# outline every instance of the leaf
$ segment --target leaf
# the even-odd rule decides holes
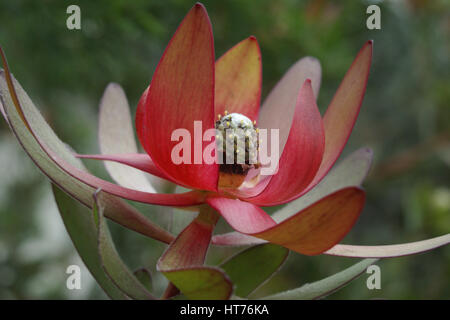
[[[4,72],[0,70],[0,97],[7,116],[7,120],[13,132],[23,148],[38,167],[49,179],[59,187],[85,205],[92,209],[93,203],[92,195],[96,189],[80,181],[61,169],[48,155],[40,146],[38,142],[33,136],[26,124],[24,123],[20,114],[13,103],[5,78]],[[99,200],[105,208],[105,215],[109,218],[126,227],[163,242],[169,243],[173,238],[170,234],[153,223],[131,206],[126,203],[119,198],[108,194],[102,194]],[[86,170],[80,160],[74,157],[63,142],[58,138],[45,121],[16,80],[14,85],[21,102],[23,106],[26,117],[31,119],[33,126],[38,133],[46,138],[47,143],[51,144],[53,149],[58,152],[58,157],[80,170]]]
[[[267,300],[297,300],[316,299],[324,297],[338,290],[362,274],[367,268],[379,259],[366,259],[340,272],[319,281],[303,285],[302,287],[268,296],[261,298]]]
[[[313,92],[311,80],[309,79],[304,83],[299,92],[293,119],[292,119],[289,133],[287,141],[279,159],[279,163],[270,163],[269,165],[273,167],[273,174],[266,188],[261,193],[253,197],[246,200],[260,206],[273,206],[285,203],[298,197],[302,191],[314,177],[321,163],[324,150],[325,140],[322,119]],[[276,138],[270,135],[270,140],[266,141],[268,146],[272,144],[271,140]],[[264,169],[264,162],[261,172],[265,176]],[[273,154],[275,151],[271,149],[270,153]]]
[[[450,243],[450,233],[442,236],[415,242],[400,244],[389,245],[371,246],[343,245],[337,245],[323,254],[347,257],[376,258],[386,258],[417,254],[437,248],[446,245]]]
[[[349,138],[359,113],[364,96],[368,80],[372,57],[373,41],[368,41],[361,49],[345,75],[341,83],[327,109],[323,117],[323,121],[325,134],[325,147],[322,162],[318,171],[315,177],[308,187],[302,192],[303,194],[307,192],[317,184],[328,172],[332,167],[340,155],[346,144]]]
[[[279,270],[288,257],[289,250],[280,246],[272,244],[262,244],[244,250],[238,253],[220,265],[220,268],[224,270],[236,287],[234,294],[241,297],[246,297],[253,292]]]
[[[115,247],[105,220],[103,214],[103,208],[97,204],[93,208],[94,219],[97,220],[98,234],[98,249],[103,268],[112,281],[126,294],[133,299],[142,300],[150,300],[154,298],[128,268],[120,257]]]
[[[180,290],[188,299],[199,300],[228,300],[232,292],[232,284],[225,273],[221,270],[217,268],[203,266],[205,267],[192,267],[185,270],[181,269],[164,274],[170,281],[178,286]]]
[[[240,113],[252,120],[257,120],[260,103],[262,77],[261,52],[257,40],[252,36],[240,42],[230,49],[220,58],[215,62],[215,89],[214,104],[216,117],[218,114],[224,115],[225,111],[232,113]]]
[[[258,125],[262,128],[270,128],[279,129],[280,146],[279,147],[281,153],[284,148],[290,131],[290,126],[285,124],[291,123],[294,116],[298,94],[302,85],[307,79],[311,79],[314,95],[317,99],[320,86],[321,78],[321,69],[320,62],[316,59],[312,57],[304,57],[295,63],[285,74],[268,95],[263,104],[260,111]]]
[[[364,191],[357,187],[348,187],[337,191],[320,200],[289,218],[277,224],[269,215],[260,208],[248,202],[226,198],[211,196],[207,199],[207,203],[217,210],[236,231],[277,244],[306,255],[314,255],[322,253],[341,241],[350,230],[356,221],[364,205],[365,197]]]
[[[138,154],[138,149],[135,139],[129,105],[125,93],[120,85],[116,83],[110,83],[105,90],[100,102],[99,121],[98,133],[100,150],[103,155],[118,154]],[[111,177],[120,185],[137,190],[155,193],[155,190],[145,175],[140,171],[125,165],[111,162],[103,162]]]
[[[92,214],[64,192],[52,183],[52,190],[62,219],[69,235],[82,260],[92,275],[100,286],[109,297],[113,299],[129,299],[111,280],[106,274],[102,267],[101,261],[97,247],[97,237],[98,233],[94,221]]]
[[[197,136],[206,130],[215,128],[214,101],[214,49],[211,24],[205,8],[202,4],[196,3],[183,20],[167,46],[152,78],[150,85],[139,101],[136,116],[136,128],[139,140],[144,148],[158,168],[179,184],[201,190],[217,191],[218,173],[218,163],[208,164],[202,161],[203,152],[212,141],[198,141]],[[190,148],[191,152],[183,151],[189,154],[190,164],[182,163],[177,165],[173,160],[172,154],[176,145],[185,142]],[[173,137],[182,130],[186,135]],[[185,139],[188,133],[190,139]]]

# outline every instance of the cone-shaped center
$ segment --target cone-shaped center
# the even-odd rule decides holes
[[[217,133],[216,138],[218,152],[218,156],[220,161],[220,169],[219,186],[223,188],[238,188],[245,179],[246,175],[251,168],[258,167],[258,130],[254,122],[242,114],[236,113],[227,114],[227,111],[222,118],[219,114],[216,124]]]

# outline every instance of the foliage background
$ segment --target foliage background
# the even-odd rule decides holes
[[[359,48],[369,39],[374,39],[374,60],[363,108],[345,153],[366,145],[374,149],[375,159],[371,173],[364,185],[368,194],[367,204],[356,226],[345,239],[343,243],[366,244],[384,244],[408,242],[437,236],[450,231],[449,146],[450,100],[450,2],[444,0],[384,1],[320,1],[270,0],[248,1],[204,1],[213,25],[217,57],[239,41],[253,34],[259,40],[263,57],[264,97],[290,65],[302,56],[309,55],[319,58],[322,64],[323,76],[319,105],[323,113]],[[98,152],[96,134],[98,101],[108,81],[118,82],[124,87],[134,112],[139,97],[148,83],[165,46],[179,23],[192,5],[192,1],[107,0],[101,1],[16,1],[0,1],[0,42],[7,54],[13,71],[60,137],[81,153]],[[82,265],[65,231],[52,197],[49,183],[27,157],[2,121],[0,125],[0,299],[106,298],[85,269],[82,275],[82,290],[70,291],[65,288],[66,268],[70,263]],[[382,271],[382,289],[370,291],[366,287],[364,275],[329,298],[339,299],[372,298],[403,299],[450,299],[450,246],[421,255],[385,260],[378,263]],[[323,256],[307,257],[292,253],[285,267],[254,295],[259,296],[290,288],[328,276],[356,262],[350,259]],[[119,251],[132,268],[147,265],[153,267],[164,246],[111,223]],[[71,31],[66,28],[66,7],[71,4],[79,4],[82,14],[82,31]],[[366,30],[366,7],[373,3],[379,4],[382,14],[382,30]],[[166,225],[171,214],[167,209],[150,206],[140,206],[144,213]],[[218,249],[208,257],[210,263],[218,263],[234,250]],[[108,176],[100,163],[88,162],[89,167],[104,178]],[[165,284],[165,278],[154,274],[156,291],[161,292]],[[220,231],[228,227],[222,222]]]

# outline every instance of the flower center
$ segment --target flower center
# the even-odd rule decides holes
[[[238,113],[233,113],[229,114],[226,110],[224,116],[218,115],[218,119],[215,126],[217,131],[216,139],[219,161],[220,159],[220,166],[219,187],[224,188],[238,188],[244,181],[247,174],[250,169],[259,167],[258,158],[258,150],[259,146],[258,135],[258,130],[256,127],[256,122],[252,122],[248,117]]]

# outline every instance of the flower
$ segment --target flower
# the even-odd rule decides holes
[[[101,101],[100,122],[100,155],[75,155],[55,135],[9,70],[4,53],[0,50],[5,70],[0,72],[1,113],[24,148],[37,165],[56,185],[88,207],[95,208],[98,203],[107,217],[129,228],[171,245],[158,262],[158,268],[179,288],[183,286],[175,272],[199,271],[187,268],[202,265],[219,213],[236,232],[213,236],[212,243],[218,245],[244,245],[269,242],[306,255],[326,254],[356,257],[390,257],[421,252],[449,243],[449,235],[410,244],[372,247],[337,245],[353,226],[364,206],[365,194],[360,185],[370,167],[371,151],[363,148],[350,155],[331,171],[349,137],[359,112],[368,79],[372,56],[372,41],[368,41],[359,51],[322,118],[316,104],[321,75],[320,64],[315,58],[305,57],[293,65],[268,96],[260,109],[262,75],[261,56],[257,41],[253,36],[243,40],[215,61],[211,24],[205,9],[201,4],[196,4],[185,17],[163,54],[151,82],[139,101],[136,117],[137,135],[146,153],[138,153],[125,94],[117,84],[109,85]],[[279,145],[281,152],[277,171],[271,175],[261,175],[257,166],[246,167],[238,173],[217,163],[196,162],[196,154],[204,155],[211,145],[215,146],[214,135],[197,145],[191,140],[189,147],[196,152],[192,164],[174,163],[172,153],[177,142],[172,139],[173,131],[183,129],[193,136],[204,134],[195,127],[196,121],[202,124],[202,130],[243,125],[245,129],[279,129]],[[187,208],[199,208],[200,214],[177,238],[153,223],[120,198],[151,204]],[[154,187],[141,175],[143,171],[193,190],[183,193],[156,193]],[[118,185],[99,178],[86,171],[79,158],[107,160],[107,168]],[[288,204],[271,216],[260,208]],[[223,296],[229,297],[231,285],[222,287]],[[247,154],[247,149],[235,149],[231,152]],[[187,287],[184,292],[199,292],[197,288]],[[210,273],[206,279],[217,270],[202,268]],[[101,196],[94,192],[102,189]]]
[[[205,203],[214,208],[239,233],[267,240],[304,254],[320,254],[339,242],[352,227],[363,207],[365,197],[364,192],[359,186],[348,186],[325,195],[313,204],[280,223],[275,222],[260,206],[274,206],[290,202],[304,195],[322,180],[338,158],[350,134],[361,105],[368,77],[372,54],[372,41],[366,42],[348,72],[323,118],[320,114],[316,102],[320,79],[320,65],[316,59],[304,58],[292,67],[268,97],[260,110],[261,81],[262,75],[261,56],[257,41],[253,36],[236,45],[215,62],[211,24],[203,6],[197,3],[187,15],[172,38],[159,63],[150,84],[140,99],[136,115],[137,135],[147,154],[118,154],[86,155],[80,157],[117,161],[169,180],[177,184],[195,190],[188,194],[156,195],[143,199],[128,192],[116,192],[117,187],[101,187],[105,191],[133,200],[164,205],[192,206]],[[172,141],[172,132],[183,127],[193,136],[197,134],[194,127],[196,121],[200,121],[204,130],[214,128],[216,120],[228,113],[242,115],[258,124],[258,128],[279,129],[281,154],[278,171],[270,176],[266,176],[253,186],[243,186],[239,188],[221,188],[221,165],[200,162],[196,164],[174,163],[171,153],[178,141]],[[190,149],[201,148],[200,155],[204,153],[208,145],[208,140],[198,147],[191,141]]]

